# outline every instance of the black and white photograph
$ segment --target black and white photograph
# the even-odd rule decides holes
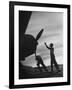
[[[70,6],[68,5],[63,5],[49,4],[33,3],[15,2],[10,2],[10,53],[10,88],[28,87],[43,86],[69,85],[70,81],[70,62],[69,53],[70,53],[68,48],[70,41],[69,35],[70,29],[69,22],[70,24],[70,15],[69,17],[70,11]]]
[[[20,24],[19,31],[19,77],[20,79],[29,78],[39,78],[43,77],[41,78],[48,77],[63,77],[63,13],[55,12],[45,12],[29,11],[19,11],[19,26]]]

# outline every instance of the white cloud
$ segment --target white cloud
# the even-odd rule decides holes
[[[50,54],[49,50],[45,47],[44,42],[45,42],[49,45],[51,42],[54,43],[55,51],[56,59],[59,64],[62,64],[63,62],[62,63],[63,59],[63,50],[62,52],[63,46],[63,33],[62,35],[63,31],[63,13],[58,13],[52,12],[54,13],[50,12],[52,13],[48,12],[49,13],[43,12],[45,13],[41,12],[32,12],[32,15],[29,22],[26,32],[26,34],[30,34],[34,36],[35,38],[39,32],[43,27],[44,29],[44,31],[40,39],[38,40],[39,44],[37,48],[37,54],[41,55],[41,57],[42,57],[45,64],[45,65],[49,66],[47,65],[50,65]],[[24,65],[29,65],[35,67],[36,65],[35,57],[34,54],[26,58],[26,61],[23,62]]]

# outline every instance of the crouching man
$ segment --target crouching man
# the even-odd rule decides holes
[[[35,55],[35,59],[37,62],[37,66],[40,71],[42,71],[42,68],[39,66],[42,65],[44,69],[44,70],[48,72],[48,71],[44,63],[43,62],[43,61],[40,55]]]

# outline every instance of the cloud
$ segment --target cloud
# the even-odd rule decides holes
[[[47,66],[50,65],[50,51],[45,47],[44,42],[46,42],[48,46],[51,42],[54,43],[55,53],[56,58],[57,62],[61,64],[63,60],[63,13],[51,12],[32,12],[32,15],[28,24],[27,31],[26,29],[26,34],[30,34],[34,36],[35,38],[39,32],[43,27],[44,31],[41,37],[38,41],[39,44],[37,48],[37,53],[40,54],[40,55],[42,58],[44,62]],[[26,61],[21,62],[25,65],[27,65],[31,66],[36,67],[35,55],[34,54],[26,58]]]

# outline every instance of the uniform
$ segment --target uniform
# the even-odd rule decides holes
[[[50,53],[51,61],[51,71],[53,71],[53,63],[58,71],[59,71],[59,68],[55,58],[53,45],[51,42],[50,47],[47,46],[45,42],[46,47],[49,49],[50,49]]]
[[[45,65],[44,64],[42,59],[41,56],[37,55],[36,57],[37,65],[39,70],[42,71],[41,67],[39,66],[42,65],[45,71],[48,71]]]

